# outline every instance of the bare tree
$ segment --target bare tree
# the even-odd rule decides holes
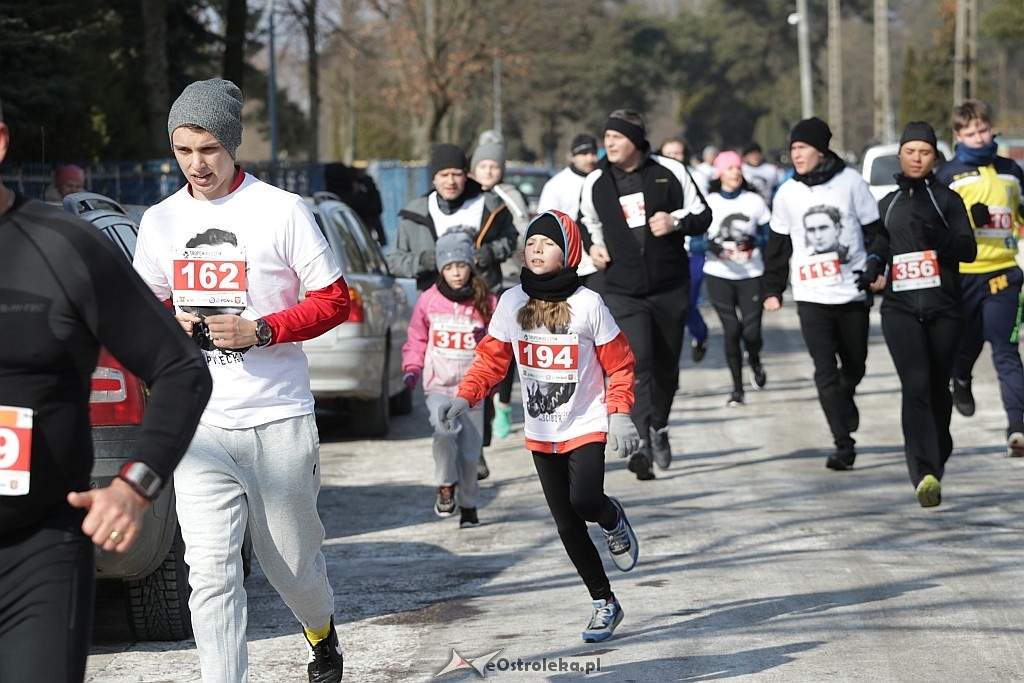
[[[225,44],[222,73],[224,78],[233,82],[244,92],[245,49],[246,45],[246,27],[248,16],[247,0],[226,0],[225,17],[226,21],[225,36]]]
[[[167,39],[167,0],[144,0],[141,4],[144,38],[143,78],[146,90],[147,119],[150,138],[156,150],[166,149],[168,144],[166,129],[166,119],[170,96]]]

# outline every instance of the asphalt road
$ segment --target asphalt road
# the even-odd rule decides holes
[[[747,392],[746,406],[726,408],[730,387],[716,321],[706,308],[713,331],[711,351],[698,366],[685,351],[670,432],[676,460],[652,482],[638,482],[619,460],[609,460],[606,491],[622,500],[641,542],[640,561],[634,572],[622,574],[606,563],[626,616],[612,641],[587,645],[579,637],[591,613],[588,594],[564,554],[522,442],[520,409],[513,435],[487,450],[492,476],[482,483],[481,527],[467,531],[434,515],[429,429],[420,397],[413,415],[397,418],[389,441],[350,441],[341,415],[320,415],[324,485],[320,502],[327,533],[324,550],[336,596],[337,621],[346,657],[346,681],[479,681],[478,672],[467,668],[436,676],[451,662],[453,649],[470,661],[499,650],[484,678],[559,682],[591,678],[612,681],[1018,681],[1024,679],[1022,497],[1024,463],[1005,458],[1004,419],[987,350],[976,368],[977,415],[969,419],[953,414],[954,455],[947,468],[941,507],[922,510],[912,492],[902,452],[898,383],[874,314],[867,375],[858,392],[861,417],[856,470],[836,473],[823,466],[832,442],[814,392],[811,363],[803,347],[792,306],[766,318],[766,389]],[[199,681],[194,643],[135,643],[130,640],[115,594],[101,598],[87,681]],[[305,645],[293,617],[256,567],[248,580],[250,681],[305,681]]]

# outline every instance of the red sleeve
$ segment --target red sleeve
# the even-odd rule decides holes
[[[609,414],[618,413],[624,413],[629,414],[634,401],[634,369],[635,359],[625,335],[620,331],[617,337],[607,344],[595,347],[596,355],[603,369],[609,380],[606,392],[606,402]]]
[[[333,284],[323,289],[307,292],[304,300],[286,309],[262,317],[271,326],[273,343],[298,342],[314,338],[345,322],[349,316],[350,303],[347,283],[343,276]]]
[[[461,382],[458,389],[458,395],[466,399],[473,406],[487,396],[493,386],[503,379],[507,371],[513,355],[513,351],[511,343],[499,341],[488,334],[477,345],[477,353],[470,368]]]

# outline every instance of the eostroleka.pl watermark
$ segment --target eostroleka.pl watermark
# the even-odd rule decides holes
[[[499,672],[504,673],[554,673],[577,672],[586,675],[602,671],[600,657],[583,659],[557,657],[553,659],[543,658],[539,660],[510,659],[505,657],[497,658],[502,649],[473,658],[467,659],[453,649],[451,661],[435,675],[435,678],[461,669],[472,669],[483,679],[489,673]]]

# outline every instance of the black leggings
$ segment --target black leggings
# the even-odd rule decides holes
[[[953,446],[950,430],[952,403],[949,386],[954,361],[964,323],[960,318],[942,316],[921,322],[916,315],[893,309],[882,308],[881,327],[901,383],[902,405],[901,413],[907,465],[912,485],[916,486],[925,475],[930,474],[941,479]]]
[[[604,458],[605,443],[588,443],[570,452],[553,454],[533,452],[533,458],[546,500],[566,552],[586,585],[593,600],[608,600],[612,595],[609,580],[604,570],[601,558],[587,530],[587,522],[597,522],[603,529],[613,529],[617,521],[617,511],[603,491],[605,467]]]
[[[93,543],[77,528],[60,529],[42,528],[0,542],[0,681],[7,682],[44,680],[56,683],[84,681],[92,627],[95,585]]]
[[[708,295],[723,326],[725,357],[732,376],[734,391],[743,392],[741,338],[752,367],[760,364],[760,352],[762,348],[762,324],[761,277],[733,280],[707,275],[705,279]]]

